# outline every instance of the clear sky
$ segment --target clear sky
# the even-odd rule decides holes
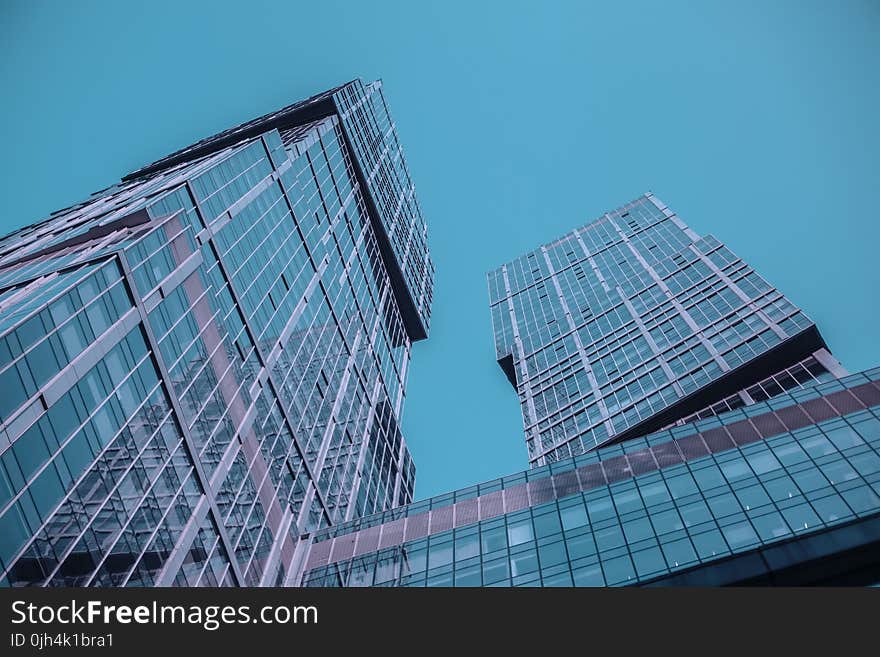
[[[880,276],[878,267],[880,166],[880,1],[574,2],[457,1],[283,2],[121,2],[2,0],[0,4],[0,204],[0,234],[34,221],[118,180],[121,175],[209,134],[355,77],[382,79],[429,227],[429,241],[437,271],[431,338],[415,345],[403,426],[417,465],[416,497],[425,497],[527,468],[517,397],[494,360],[484,272],[649,190],[673,207],[697,232],[715,234],[808,313],[845,366],[853,372],[879,364]]]

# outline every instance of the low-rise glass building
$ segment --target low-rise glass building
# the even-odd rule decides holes
[[[779,584],[874,584],[880,576],[880,368],[799,390],[694,422],[316,532],[302,583],[308,586],[547,586]]]

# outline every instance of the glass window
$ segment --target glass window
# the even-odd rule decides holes
[[[666,570],[666,563],[662,554],[659,548],[655,547],[644,550],[641,550],[633,553],[632,557],[635,564],[636,571],[640,577],[646,577]]]
[[[759,542],[757,535],[751,525],[748,521],[742,521],[734,524],[722,527],[722,531],[731,549],[740,549],[747,546],[753,545]]]
[[[791,534],[791,531],[783,518],[779,513],[774,511],[770,513],[750,518],[761,540],[768,541]]]
[[[624,514],[636,510],[643,509],[643,504],[641,498],[637,489],[633,488],[626,490],[618,490],[613,493],[614,502],[619,514]]]
[[[484,585],[496,583],[509,577],[509,566],[507,558],[502,558],[483,563],[483,581]]]
[[[760,475],[780,469],[782,466],[775,456],[768,450],[762,450],[762,451],[746,455],[747,461],[756,474]]]
[[[41,385],[60,370],[60,366],[48,340],[45,340],[31,350],[27,357],[27,361],[37,385]]]
[[[473,587],[481,585],[481,570],[479,565],[474,565],[463,568],[457,568],[455,572],[455,587]]]
[[[482,550],[484,554],[490,553],[507,547],[506,540],[506,534],[504,526],[488,529],[484,527],[481,530]]]
[[[8,566],[12,558],[32,534],[27,522],[20,508],[20,504],[16,502],[9,507],[0,519],[0,563]]]
[[[645,504],[648,507],[672,500],[666,485],[663,481],[658,481],[647,484],[640,484],[640,491]]]
[[[463,536],[456,536],[455,543],[455,559],[459,561],[479,555],[479,538],[476,532]]]
[[[828,439],[836,446],[838,450],[842,450],[864,444],[862,439],[849,425],[845,425],[825,432]]]
[[[26,400],[28,396],[20,379],[15,367],[11,367],[2,374],[0,374],[0,389],[3,393],[0,397],[0,419],[5,419]]]
[[[427,561],[427,550],[425,546],[415,547],[409,547],[404,546],[403,550],[404,568],[404,572],[417,573],[422,572],[426,569]]]
[[[773,451],[778,458],[785,466],[789,466],[809,460],[809,457],[800,446],[800,445],[792,440],[792,441],[786,444],[773,446]]]
[[[822,524],[819,519],[808,503],[804,503],[795,506],[783,509],[782,513],[790,527],[796,532],[802,531]]]
[[[679,499],[698,492],[697,486],[693,478],[690,474],[684,474],[668,478],[667,483],[669,489],[674,499]]]
[[[567,556],[564,541],[559,541],[546,545],[540,546],[538,550],[541,567],[543,569],[552,566],[558,565],[567,562]]]
[[[852,516],[852,513],[842,498],[838,494],[833,494],[821,499],[812,501],[812,506],[822,520],[827,523],[835,522]]]
[[[572,579],[569,572],[563,572],[548,577],[548,576],[543,577],[543,587],[568,587],[572,586]]]
[[[860,422],[854,425],[855,430],[857,431],[862,438],[869,442],[874,442],[880,440],[880,420],[872,418],[862,422]]]
[[[396,580],[398,573],[398,559],[396,555],[392,555],[378,559],[375,576],[375,583],[378,584]]]
[[[627,542],[630,544],[643,540],[654,537],[654,533],[649,519],[648,517],[632,520],[623,523],[623,529]]]
[[[815,435],[800,442],[802,446],[809,455],[815,459],[825,455],[832,454],[837,451],[832,443],[822,435]]]
[[[622,583],[630,580],[635,577],[635,572],[629,556],[626,555],[619,557],[603,561],[602,566],[607,584],[612,585]]]
[[[748,486],[734,491],[740,503],[745,510],[749,511],[771,503],[772,502],[762,486],[757,485]]]
[[[712,520],[712,516],[703,500],[681,506],[680,510],[681,515],[686,527],[691,527]]]
[[[782,476],[767,480],[762,479],[764,486],[773,501],[781,501],[795,497],[800,495],[800,491],[789,476]]]
[[[873,452],[867,452],[859,455],[849,457],[850,462],[855,469],[863,476],[867,476],[880,471],[880,456]]]
[[[538,570],[538,560],[536,551],[532,548],[523,552],[512,555],[510,559],[511,567],[511,572],[513,576],[519,576],[534,572]]]
[[[858,474],[848,462],[844,460],[839,460],[821,466],[822,471],[831,483],[836,485],[846,481],[858,478]]]
[[[736,498],[732,493],[726,492],[720,495],[716,495],[708,498],[707,501],[712,513],[716,518],[720,518],[740,512],[742,510],[739,503]]]
[[[811,468],[800,472],[793,472],[792,477],[800,489],[804,492],[808,492],[829,486],[827,479],[815,468]]]
[[[64,493],[61,481],[54,464],[50,463],[30,485],[29,490],[40,517],[44,520],[48,517],[49,513],[60,501]]]
[[[614,526],[595,531],[595,539],[599,550],[604,551],[623,546],[625,542],[622,531],[619,525]]]
[[[728,481],[733,482],[752,475],[752,472],[746,463],[742,458],[735,458],[720,464],[721,469]]]
[[[17,492],[17,489],[13,486],[13,482],[6,472],[6,469],[0,460],[0,509],[2,509]]]
[[[563,529],[567,531],[576,528],[584,526],[588,524],[586,511],[582,503],[579,502],[577,505],[560,509],[560,513],[562,522]]]
[[[26,431],[12,446],[12,450],[20,466],[25,479],[30,479],[33,474],[49,457],[49,451],[43,438],[41,429],[38,423]]]
[[[555,508],[551,512],[534,516],[534,524],[536,536],[539,538],[552,536],[561,532],[562,528],[560,523],[559,516]]]
[[[366,587],[372,584],[373,569],[372,565],[367,563],[366,559],[356,559],[351,565],[351,567],[347,585],[350,587]]]
[[[875,510],[880,504],[880,500],[874,492],[867,486],[860,486],[853,489],[841,492],[841,494],[852,509],[857,513],[861,513]]]
[[[449,587],[453,586],[453,575],[452,571],[447,573],[442,573],[438,575],[433,575],[427,579],[427,587]]]
[[[612,505],[610,497],[601,497],[603,498],[592,499],[587,501],[587,507],[591,524],[595,524],[600,521],[611,518],[615,518],[616,514]]]
[[[698,468],[691,471],[699,487],[704,491],[725,484],[725,481],[718,467],[711,465]]]
[[[573,570],[573,578],[575,586],[584,587],[600,587],[605,585],[605,582],[600,565],[595,565],[582,567]]]
[[[669,568],[675,568],[684,566],[693,563],[697,561],[697,555],[689,539],[686,538],[662,544],[662,549],[666,559]]]
[[[723,555],[729,552],[727,545],[719,530],[714,529],[709,531],[692,536],[693,543],[698,555],[702,559],[706,559],[715,556]]]
[[[684,529],[684,524],[677,510],[671,509],[666,511],[655,513],[650,516],[651,520],[657,534],[660,535],[674,531]]]
[[[507,528],[509,541],[510,546],[516,546],[534,539],[531,518],[524,518],[509,523]]]

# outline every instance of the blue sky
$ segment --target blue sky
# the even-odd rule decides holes
[[[527,468],[517,397],[494,361],[484,272],[651,189],[698,232],[717,235],[817,321],[832,350],[852,372],[878,365],[878,226],[880,79],[880,3],[867,1],[681,2],[318,2],[59,2],[7,0],[0,5],[0,137],[5,149],[0,168],[0,234],[34,221],[117,180],[121,175],[206,135],[354,77],[382,78],[427,221],[437,274],[431,338],[415,346],[403,426],[418,468],[416,496],[424,497]]]

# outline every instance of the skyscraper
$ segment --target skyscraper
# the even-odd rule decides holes
[[[326,526],[407,503],[413,496],[414,466],[399,426],[412,342],[428,337],[433,276],[425,225],[380,84],[354,81],[201,141],[124,177],[120,183],[0,240],[0,580],[5,585],[282,585],[299,575],[304,535]]]
[[[880,582],[880,368],[849,376],[832,356],[812,321],[713,237],[699,237],[656,197],[648,194],[488,274],[497,359],[521,399],[530,470],[320,530],[312,536],[302,581],[307,586],[546,586],[770,584],[868,584]]]
[[[846,373],[829,352],[816,326],[793,304],[712,236],[700,237],[655,196],[648,194],[490,272],[488,279],[497,360],[519,394],[530,464],[540,465],[698,417],[754,403],[802,384],[839,377]]]

